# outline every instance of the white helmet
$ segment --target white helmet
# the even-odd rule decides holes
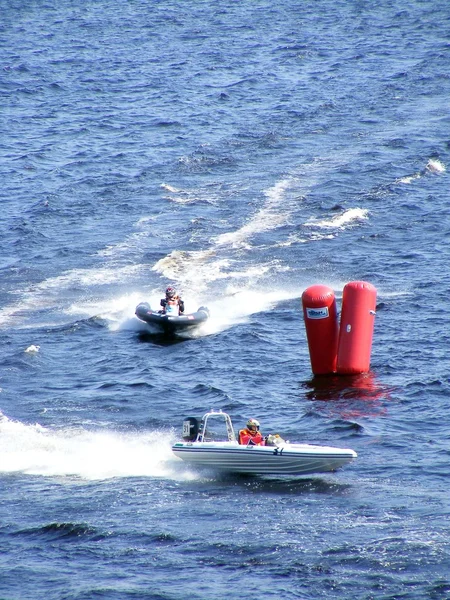
[[[247,421],[246,428],[252,430],[259,431],[260,425],[259,421],[255,419],[251,418]]]

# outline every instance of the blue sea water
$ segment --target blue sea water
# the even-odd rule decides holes
[[[0,599],[90,600],[94,599],[209,600],[261,596],[268,599],[450,599],[449,464],[450,226],[448,168],[450,161],[450,7],[445,0],[318,1],[110,1],[0,0],[0,282]],[[302,478],[240,477],[198,472],[171,456],[184,416],[201,415],[211,408],[223,408],[239,427],[249,417],[259,418],[264,432],[279,432],[287,439],[354,448],[359,459],[335,474]],[[370,373],[355,377],[312,377],[301,306],[301,293],[316,282],[332,287],[339,302],[346,282],[366,280],[378,289]],[[208,324],[188,336],[166,339],[134,316],[135,305],[144,300],[156,305],[168,283],[181,290],[188,312],[206,304],[212,313]]]

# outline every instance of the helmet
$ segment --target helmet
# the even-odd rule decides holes
[[[256,431],[259,431],[260,423],[256,419],[250,418],[247,422],[246,426],[247,428],[248,429]]]
[[[169,298],[174,298],[176,295],[176,289],[170,286],[166,288],[166,296]]]

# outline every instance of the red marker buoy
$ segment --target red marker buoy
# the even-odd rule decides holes
[[[315,375],[332,374],[336,369],[338,337],[339,333],[335,295],[332,289],[323,285],[315,285],[306,289],[302,295],[303,312],[312,370]]]
[[[369,371],[376,305],[376,289],[372,284],[362,281],[349,282],[344,288],[343,292],[337,355],[337,374],[357,374]]]

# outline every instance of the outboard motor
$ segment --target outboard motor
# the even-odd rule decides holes
[[[196,438],[199,431],[199,420],[194,417],[189,417],[183,421],[183,431],[182,436],[184,441],[194,441]]]

